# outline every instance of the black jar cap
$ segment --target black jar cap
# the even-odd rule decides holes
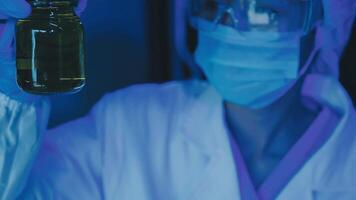
[[[34,4],[48,4],[62,2],[68,2],[72,4],[73,6],[77,6],[79,1],[80,0],[28,0],[29,3]]]

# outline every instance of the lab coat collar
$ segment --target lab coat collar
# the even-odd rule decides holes
[[[320,74],[309,74],[306,78],[303,85],[302,92],[303,96],[314,98],[313,99],[317,102],[324,106],[330,107],[333,110],[342,116],[347,116],[353,108],[353,105],[345,90],[341,85],[339,81],[333,77]]]
[[[195,81],[193,86],[188,87],[198,88],[193,95],[193,99],[191,101],[182,113],[181,120],[182,118],[181,128],[182,132],[187,139],[191,141],[202,151],[208,154],[214,154],[215,152],[220,150],[224,143],[224,141],[221,141],[221,134],[226,134],[226,131],[224,121],[223,100],[214,88],[207,83],[203,82]]]
[[[303,85],[302,92],[302,96],[309,97],[313,99],[317,102],[324,107],[328,107],[329,108],[338,115],[340,119],[337,127],[332,136],[332,140],[337,137],[343,132],[347,125],[353,117],[355,117],[354,107],[351,99],[339,81],[335,77],[319,74],[309,74],[306,78]]]
[[[225,123],[223,101],[222,99],[215,89],[205,82],[200,82],[196,81],[194,85],[189,87],[198,88],[192,96],[195,96],[181,114],[180,133],[183,134],[186,141],[196,147],[208,160],[206,166],[202,169],[203,173],[202,179],[198,181],[197,186],[193,191],[189,199],[192,200],[204,199],[208,200],[223,199],[234,199],[239,200],[239,188],[237,176],[232,155],[228,133]],[[191,92],[191,88],[187,90]]]

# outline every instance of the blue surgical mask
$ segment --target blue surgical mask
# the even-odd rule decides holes
[[[239,105],[256,109],[267,106],[274,102],[282,96],[293,86],[300,75],[299,70],[300,39],[301,34],[294,32],[283,33],[273,32],[239,32],[232,28],[221,25],[217,25],[214,31],[199,31],[199,39],[197,48],[195,54],[196,61],[202,69],[210,82],[217,90],[225,100]]]

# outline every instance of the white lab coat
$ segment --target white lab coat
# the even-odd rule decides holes
[[[212,87],[206,83],[197,81],[173,82],[161,85],[142,85],[132,87],[106,95],[92,110],[87,116],[49,131],[45,134],[43,144],[32,172],[21,199],[98,199],[121,200],[240,200],[239,172],[235,170],[235,166],[227,129],[225,125],[222,100]],[[277,199],[284,200],[340,199],[345,200],[356,199],[356,121],[354,109],[348,96],[336,80],[318,75],[308,75],[303,93],[336,113],[340,120],[330,137],[314,155],[304,164],[279,193]]]

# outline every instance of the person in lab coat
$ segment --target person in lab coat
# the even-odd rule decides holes
[[[132,200],[200,200],[307,199],[335,199],[350,200],[356,198],[356,137],[355,130],[356,114],[350,99],[338,80],[338,59],[347,42],[355,15],[356,2],[351,0],[292,1],[266,0],[223,1],[189,0],[189,20],[198,33],[198,44],[193,56],[208,80],[175,81],[163,84],[148,84],[134,86],[105,95],[86,116],[53,129],[46,130],[49,107],[47,100],[42,97],[25,94],[16,88],[12,42],[15,19],[27,16],[31,8],[22,0],[0,0],[0,17],[8,19],[6,25],[2,26],[0,40],[0,173],[0,199],[109,199]]]

